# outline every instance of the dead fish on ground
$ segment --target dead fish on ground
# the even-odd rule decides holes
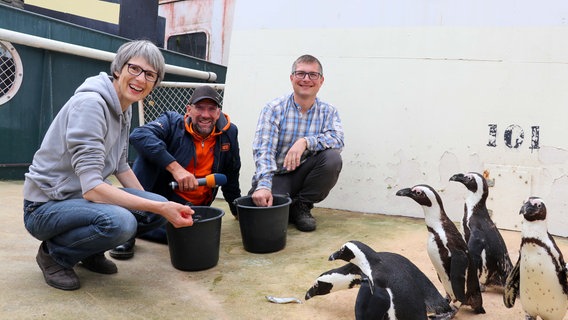
[[[279,304],[294,303],[302,303],[302,301],[297,298],[291,297],[276,297],[268,295],[266,298],[268,301]]]

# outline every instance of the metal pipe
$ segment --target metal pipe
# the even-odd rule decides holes
[[[109,52],[53,40],[0,28],[0,40],[5,40],[10,42],[37,48],[60,52],[81,56],[98,60],[107,61],[111,62],[117,54]],[[213,72],[203,71],[166,64],[165,69],[167,73],[196,78],[212,82],[217,79],[217,75]]]
[[[5,168],[22,167],[28,167],[32,164],[30,163],[1,163],[0,166],[0,168]]]
[[[161,87],[188,88],[196,88],[200,86],[209,86],[217,90],[222,90],[225,88],[225,84],[207,84],[195,82],[174,82],[162,81],[159,86]]]

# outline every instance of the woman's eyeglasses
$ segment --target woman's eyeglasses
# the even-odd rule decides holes
[[[144,76],[147,81],[151,82],[155,82],[158,80],[159,76],[156,72],[147,70],[145,70],[141,67],[135,64],[132,64],[128,63],[127,65],[127,69],[130,74],[135,76],[139,76],[142,73],[144,73]]]

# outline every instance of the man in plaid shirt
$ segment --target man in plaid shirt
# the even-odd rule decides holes
[[[316,229],[316,221],[311,212],[314,203],[324,200],[335,185],[342,167],[341,151],[344,145],[343,127],[337,109],[316,96],[324,81],[323,70],[320,60],[310,55],[302,55],[293,63],[290,78],[294,92],[269,102],[262,110],[258,122],[253,143],[253,152],[256,168],[252,181],[251,191],[253,202],[258,206],[272,206],[272,194],[288,194],[293,201],[290,207],[290,221],[301,231],[312,231]]]

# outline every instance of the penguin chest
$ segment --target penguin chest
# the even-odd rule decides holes
[[[444,260],[449,258],[450,253],[446,246],[439,247],[436,241],[435,236],[429,236],[427,246],[427,251],[430,259],[446,292],[451,298],[452,300],[456,299],[452,287],[450,278],[444,267]]]
[[[534,317],[539,316],[544,319],[562,319],[568,306],[568,300],[558,279],[553,259],[543,247],[532,244],[528,244],[521,247],[520,276],[520,299],[524,310],[530,315]]]

